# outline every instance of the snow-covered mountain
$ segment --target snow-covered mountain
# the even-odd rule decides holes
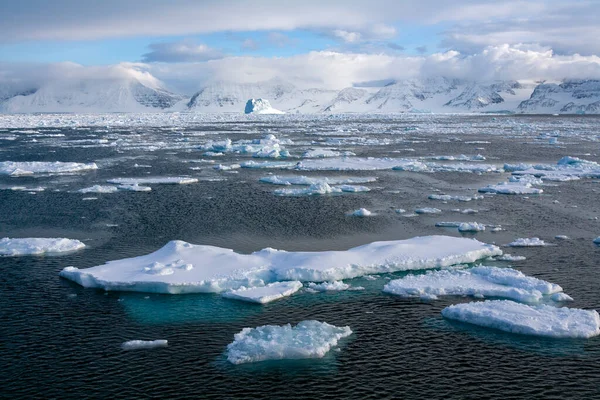
[[[521,103],[518,107],[518,112],[531,113],[557,113],[580,114],[600,114],[600,80],[568,80],[559,84],[553,83],[544,83],[537,86],[529,99]]]

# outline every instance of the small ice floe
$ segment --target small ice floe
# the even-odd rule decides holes
[[[296,176],[284,176],[272,175],[258,179],[262,182],[278,185],[311,185],[323,183],[326,183],[330,185],[349,185],[374,182],[377,181],[377,177],[342,177],[338,178],[334,177],[318,177]]]
[[[566,235],[557,235],[556,234],[555,239],[560,240],[569,240],[570,238]]]
[[[116,188],[119,190],[125,191],[144,192],[148,192],[152,190],[150,187],[146,186],[141,186],[137,184],[122,184],[124,185],[120,185]]]
[[[546,246],[550,245],[548,244],[542,240],[536,237],[532,237],[534,238],[520,238],[508,244],[507,246],[512,247],[540,247]]]
[[[107,186],[99,185],[96,185],[89,187],[78,190],[79,193],[114,193],[118,191],[119,189],[115,186],[111,186],[105,185]]]
[[[430,159],[442,161],[484,161],[486,160],[485,156],[478,154],[479,155],[469,156],[462,154],[458,156],[449,156],[445,155],[439,156],[434,156],[430,157]]]
[[[475,222],[464,222],[460,224],[459,223],[458,230],[460,232],[478,232],[485,231],[486,228],[484,224],[482,224]]]
[[[370,211],[365,208],[361,208],[357,210],[356,210],[351,213],[352,216],[359,217],[367,217],[375,215]]]
[[[594,243],[598,245],[600,245],[600,236],[598,237],[596,237],[593,242]]]
[[[251,288],[242,287],[238,289],[222,293],[222,297],[238,300],[262,304],[264,304],[292,295],[303,287],[302,283],[298,281],[285,281],[283,282],[276,282],[260,287],[249,287]]]
[[[438,214],[442,212],[442,210],[435,208],[426,207],[424,208],[419,208],[414,211],[417,214]]]
[[[531,194],[539,194],[543,193],[543,189],[533,188],[530,183],[527,183],[503,182],[495,185],[489,185],[485,187],[478,189],[479,192],[485,193],[506,194],[510,195]]]
[[[319,283],[309,282],[308,287],[313,290],[319,292],[334,291],[357,290],[364,290],[364,288],[359,286],[358,287],[354,287],[341,281],[334,281],[332,282],[325,282]]]
[[[138,178],[115,178],[107,180],[108,184],[109,183],[120,185],[139,185],[162,184],[189,184],[198,182],[198,178],[182,177],[140,177]]]
[[[600,315],[594,310],[588,310],[569,308],[559,308],[547,305],[527,305],[507,300],[489,300],[482,302],[465,303],[450,306],[442,310],[442,315],[446,318],[494,329],[498,329],[510,333],[558,338],[589,338],[600,334]]]
[[[78,240],[62,238],[10,238],[7,237],[0,239],[0,256],[19,256],[30,255],[53,254],[72,252],[84,248],[85,244]]]
[[[0,190],[24,191],[32,193],[35,192],[42,192],[47,188],[39,186],[37,187],[15,186],[8,186],[0,185]]]
[[[338,327],[326,323],[313,320],[299,322],[293,327],[289,324],[281,326],[271,325],[260,326],[256,328],[245,328],[234,336],[234,341],[227,346],[227,360],[233,364],[239,364],[272,360],[317,358],[321,358],[337,345],[339,340],[352,334],[350,327]]]
[[[522,256],[516,256],[509,254],[503,254],[503,255],[495,257],[494,259],[497,261],[506,261],[511,262],[522,261],[526,260],[526,257]]]
[[[452,201],[469,202],[469,201],[482,199],[485,197],[476,195],[474,196],[443,195],[432,194],[428,196],[428,199],[434,200],[447,201]]]
[[[454,228],[458,228],[462,223],[463,222],[449,221],[451,222],[445,221],[441,221],[443,222],[438,222],[434,225],[437,227]]]
[[[344,152],[336,151],[331,149],[321,148],[311,149],[304,152],[302,156],[304,158],[325,158],[345,156],[355,156],[356,154],[348,151]]]
[[[405,209],[397,208],[399,209],[395,209],[394,211],[399,214],[402,214],[406,212],[406,210]]]
[[[336,186],[331,186],[326,183],[317,183],[305,188],[283,189],[278,189],[273,192],[275,195],[282,196],[302,196],[321,195],[333,193],[348,193],[367,192],[371,190],[367,187],[363,186],[346,185]]]
[[[148,349],[160,347],[164,347],[168,346],[168,340],[154,340],[150,341],[140,340],[133,340],[122,343],[121,348],[124,350],[129,350]]]
[[[0,163],[0,175],[6,175],[15,176],[41,174],[56,174],[73,173],[98,169],[98,166],[94,163],[57,162],[23,162],[5,161]]]
[[[241,168],[241,165],[239,164],[234,164],[228,165],[218,164],[213,167],[213,169],[221,171],[230,171]]]
[[[429,299],[434,299],[438,296],[446,296],[450,295],[459,296],[496,297],[502,297],[525,302],[538,302],[546,295],[562,292],[562,288],[558,285],[525,275],[519,271],[509,268],[503,268],[480,266],[469,269],[455,269],[430,272],[423,275],[408,275],[400,279],[390,281],[384,288],[384,292],[406,297],[425,297]]]
[[[476,214],[480,211],[474,209],[470,209],[470,208],[468,209],[452,209],[453,212],[458,212],[462,214]]]

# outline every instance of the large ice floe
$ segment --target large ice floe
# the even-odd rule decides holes
[[[348,184],[348,185],[364,183],[369,183],[377,181],[377,177],[319,177],[297,176],[286,176],[273,175],[259,178],[261,182],[279,185],[313,185],[322,183],[326,183],[330,185]]]
[[[352,334],[350,327],[339,327],[314,320],[308,320],[299,323],[293,327],[289,324],[281,326],[267,325],[254,328],[245,328],[234,336],[234,341],[227,346],[227,360],[234,364],[239,364],[272,360],[318,358],[324,357],[333,347],[337,346],[339,340]]]
[[[443,270],[431,272],[421,275],[408,275],[400,279],[390,281],[384,288],[384,292],[406,297],[417,297],[425,299],[435,299],[439,296],[453,295],[458,296],[493,297],[502,297],[524,302],[538,302],[545,296],[562,292],[562,288],[558,285],[525,275],[516,269],[480,266],[468,269]]]
[[[564,181],[582,178],[600,178],[600,164],[595,162],[569,156],[565,156],[558,161],[556,165],[548,164],[539,164],[535,165],[529,164],[519,164],[513,165],[509,164],[505,164],[504,169],[511,172],[515,175],[531,175],[542,178],[542,180],[559,181]]]
[[[73,173],[98,169],[98,166],[94,163],[59,162],[24,162],[4,161],[0,163],[0,175],[20,176],[24,175],[45,174],[54,174]]]
[[[242,287],[236,290],[229,291],[222,294],[223,297],[233,299],[256,303],[263,304],[292,295],[303,287],[302,283],[298,281],[285,281],[281,282],[275,282],[265,286],[248,288]]]
[[[78,240],[63,238],[10,238],[7,237],[0,239],[0,256],[20,256],[29,255],[56,254],[76,251],[85,247],[85,244]]]
[[[429,269],[474,262],[481,259],[502,254],[500,248],[471,239],[445,236],[426,236],[404,240],[375,242],[343,251],[303,252],[290,252],[268,248],[249,254],[239,254],[230,249],[201,245],[195,245],[181,241],[172,241],[160,249],[148,255],[112,261],[100,266],[84,269],[69,267],[63,269],[60,275],[85,287],[113,290],[167,293],[219,292],[247,287],[260,287],[274,282],[295,280],[307,282],[335,281],[373,274],[410,270]]]
[[[442,310],[442,315],[447,318],[481,326],[518,334],[541,336],[556,338],[589,338],[600,334],[600,317],[597,311],[569,308],[561,308],[545,305],[527,305],[507,300],[490,300],[486,301],[452,305]]]

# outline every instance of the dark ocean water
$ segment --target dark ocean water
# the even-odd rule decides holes
[[[87,249],[62,256],[0,258],[0,397],[7,398],[330,398],[473,398],[600,398],[600,337],[584,340],[556,340],[514,335],[444,320],[439,313],[446,306],[474,299],[449,296],[430,302],[393,297],[380,291],[391,275],[372,281],[359,278],[350,282],[367,290],[316,294],[302,293],[262,306],[222,299],[219,295],[169,295],[109,292],[82,288],[57,276],[64,266],[91,267],[111,260],[146,254],[175,239],[251,252],[268,246],[291,251],[344,249],[378,240],[394,240],[432,234],[460,235],[455,229],[434,227],[435,222],[460,220],[502,225],[504,231],[477,233],[477,240],[503,245],[519,237],[539,237],[557,245],[543,248],[504,249],[508,253],[527,256],[527,260],[509,264],[526,274],[559,284],[576,300],[567,306],[600,310],[600,248],[591,243],[600,233],[600,180],[584,180],[544,185],[541,196],[490,196],[472,203],[444,203],[426,199],[438,190],[451,194],[473,194],[478,187],[507,180],[508,174],[416,173],[395,171],[309,172],[310,176],[378,176],[369,193],[300,197],[276,197],[272,192],[277,187],[257,181],[270,172],[287,176],[299,172],[238,169],[236,174],[214,170],[211,164],[188,161],[206,158],[198,147],[210,139],[256,139],[270,133],[295,141],[287,147],[294,155],[331,137],[359,137],[377,139],[381,143],[333,145],[361,156],[418,157],[437,155],[484,154],[488,163],[555,162],[567,155],[600,162],[599,117],[453,117],[398,119],[301,120],[200,124],[179,129],[141,128],[40,129],[27,133],[11,130],[0,131],[0,161],[55,161],[98,162],[99,170],[71,175],[10,178],[0,176],[0,186],[46,186],[43,192],[0,190],[0,237],[66,237],[85,241]],[[224,350],[242,328],[299,322],[310,318],[352,328],[354,334],[323,359],[269,362],[234,366],[225,361]],[[187,185],[153,185],[150,193],[81,194],[75,191],[120,176],[198,176],[200,183]],[[168,348],[122,352],[120,343],[133,339],[168,339]],[[397,207],[409,210],[426,206],[444,209],[443,214],[408,217],[393,212]],[[350,218],[345,213],[364,206],[378,215],[371,218]],[[216,161],[225,164],[248,160],[252,157],[228,154]],[[451,212],[453,208],[478,208],[476,216]],[[549,145],[549,136],[558,136],[559,144]],[[569,235],[569,241],[554,240],[555,235]],[[490,262],[485,265],[506,266],[510,263]],[[100,138],[107,142],[78,142]]]

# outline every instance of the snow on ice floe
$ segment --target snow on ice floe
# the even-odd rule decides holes
[[[194,245],[181,241],[172,241],[160,249],[148,255],[112,261],[92,268],[82,269],[66,266],[59,275],[85,287],[115,290],[179,294],[184,293],[212,292],[216,293],[246,287],[257,287],[279,281],[299,280],[305,282],[335,281],[368,275],[400,271],[437,268],[466,263],[502,254],[500,248],[471,239],[445,236],[426,236],[396,241],[375,242],[343,251],[303,252],[289,252],[268,248],[249,254],[239,254],[230,249],[201,245]]]
[[[459,296],[492,297],[502,297],[524,302],[538,302],[546,295],[562,292],[562,288],[558,285],[525,275],[519,271],[509,268],[503,268],[480,266],[469,269],[458,269],[429,272],[423,275],[409,275],[400,279],[390,281],[384,288],[384,292],[406,297],[418,297],[428,299],[437,299],[437,296],[446,296],[450,295]]]
[[[126,186],[146,185],[153,184],[189,184],[198,182],[198,178],[182,177],[141,177],[137,178],[115,178],[107,180],[108,183],[116,184]]]
[[[525,182],[504,182],[494,185],[489,185],[485,187],[478,189],[479,192],[484,193],[509,194],[509,195],[526,194],[539,194],[543,193],[543,189],[535,188],[532,187],[531,183]]]
[[[327,183],[315,183],[306,188],[278,189],[273,192],[275,195],[282,196],[302,196],[321,195],[335,193],[347,193],[366,192],[370,191],[369,187],[352,185],[331,186]]]
[[[45,174],[53,174],[72,173],[99,169],[95,163],[57,162],[22,162],[4,161],[0,163],[0,175],[20,176],[24,175]]]
[[[298,281],[285,281],[283,282],[276,282],[260,287],[252,287],[250,288],[242,287],[238,289],[222,293],[222,297],[255,303],[264,304],[292,295],[303,287],[302,283]]]
[[[234,341],[227,346],[227,360],[233,364],[239,364],[272,360],[318,358],[324,357],[333,347],[337,346],[339,340],[352,334],[350,327],[339,327],[323,322],[308,320],[299,323],[293,327],[289,324],[281,326],[270,325],[260,326],[256,328],[245,328],[234,336]]]
[[[550,245],[548,244],[542,240],[536,237],[532,238],[520,238],[508,244],[507,246],[512,247],[540,247],[546,246]]]
[[[364,290],[364,288],[359,286],[354,287],[341,281],[335,281],[331,282],[323,282],[321,283],[309,282],[308,286],[311,290],[320,292],[335,291],[358,290]]]
[[[0,239],[0,256],[19,256],[30,255],[55,254],[75,251],[84,248],[85,244],[78,240],[63,238],[10,238],[7,237]]]
[[[130,350],[147,349],[161,347],[165,347],[169,344],[167,340],[154,340],[150,341],[140,340],[133,340],[122,343],[121,348],[124,350]]]
[[[486,301],[452,305],[442,310],[442,315],[446,318],[516,334],[532,335],[556,338],[589,338],[600,334],[600,315],[594,310],[588,310],[569,308],[561,308],[545,305],[527,305],[507,300],[488,300]]]
[[[378,177],[319,177],[297,176],[284,176],[272,175],[258,179],[262,182],[277,185],[311,185],[323,183],[326,183],[330,185],[345,184],[353,185],[351,184],[369,183],[377,181]]]
[[[485,197],[479,195],[469,196],[447,195],[443,195],[433,194],[428,196],[428,199],[434,200],[447,201],[452,201],[469,202],[469,201],[482,199]]]

